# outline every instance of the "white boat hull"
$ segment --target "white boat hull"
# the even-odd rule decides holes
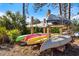
[[[55,37],[51,38],[42,44],[40,48],[40,52],[41,52],[50,48],[55,48],[61,46],[62,46],[68,43],[72,40],[71,36],[65,35],[61,35],[63,36]]]

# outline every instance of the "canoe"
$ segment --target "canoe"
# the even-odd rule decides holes
[[[62,46],[68,43],[72,40],[71,36],[65,35],[61,35],[63,36],[53,37],[52,37],[48,40],[43,43],[42,44],[40,48],[40,52],[41,52],[50,48],[54,48]]]

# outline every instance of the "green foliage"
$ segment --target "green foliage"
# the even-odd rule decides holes
[[[72,22],[73,25],[78,26],[79,26],[79,20],[77,19],[73,19]]]
[[[0,26],[5,27],[7,28],[5,29],[10,29],[12,24],[11,23],[9,19],[5,16],[2,16],[0,19]]]
[[[34,33],[43,33],[43,28],[35,27],[34,28]]]
[[[2,26],[6,27],[7,30],[18,29],[23,32],[20,33],[24,34],[28,33],[26,31],[27,27],[26,29],[26,23],[23,17],[19,12],[13,13],[11,11],[7,11],[6,14],[6,15],[0,17],[0,26]]]
[[[31,33],[31,29],[30,28],[26,28],[25,32],[26,32],[25,34],[23,30],[20,30],[22,35],[30,34]]]
[[[42,22],[38,19],[34,19],[33,23],[36,24],[38,24]]]
[[[20,35],[20,31],[18,29],[14,29],[9,31],[8,30],[7,34],[9,37],[11,41],[11,42],[15,42],[16,38]]]
[[[58,7],[58,3],[33,3],[33,8],[35,12],[37,12],[43,10],[44,7],[49,7],[47,8],[51,7],[54,8]]]
[[[26,31],[27,33],[25,34],[30,34],[31,33],[31,29],[29,28],[27,28]]]
[[[79,32],[79,20],[78,19],[74,19],[73,18],[72,23],[74,26],[73,30],[75,31],[73,32]]]
[[[6,32],[7,32],[5,27],[0,27],[0,36],[2,34],[6,34]]]
[[[79,32],[79,27],[75,26],[77,27],[74,29],[74,32]]]
[[[73,28],[74,32],[79,32],[79,26],[75,26],[75,28]]]
[[[6,32],[7,34],[7,32],[5,27],[0,27],[0,43],[4,42],[2,41],[6,39],[5,36],[7,36]]]
[[[59,28],[52,28],[51,31],[53,33],[59,33]]]
[[[26,28],[26,23],[23,17],[24,16],[19,13],[20,12],[12,13],[11,11],[7,11],[6,14],[0,17],[0,27],[1,25],[0,32],[0,38],[4,36],[4,34],[8,35],[12,42],[14,42],[17,36],[19,36],[21,33],[21,35],[25,34],[29,34],[30,32],[30,30]],[[19,30],[18,31],[18,29],[19,29]]]
[[[35,3],[34,2],[33,7],[36,13],[38,10],[41,10],[43,6],[44,8],[44,6],[48,4],[46,3]]]

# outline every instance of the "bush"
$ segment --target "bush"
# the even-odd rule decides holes
[[[3,34],[5,34],[7,31],[5,27],[0,27],[0,35]]]
[[[12,43],[13,42],[14,43],[16,39],[20,34],[20,31],[18,29],[14,29],[9,31],[8,31],[7,35],[8,35]]]
[[[9,37],[7,35],[7,31],[5,27],[0,27],[0,44],[5,42],[9,41]]]
[[[43,28],[35,27],[34,28],[34,33],[43,33]]]
[[[75,32],[79,32],[79,26],[75,26],[74,30]]]
[[[31,33],[31,29],[29,28],[27,28],[26,31],[27,33],[25,34],[30,34]]]
[[[59,33],[59,28],[52,28],[51,31],[53,33]]]

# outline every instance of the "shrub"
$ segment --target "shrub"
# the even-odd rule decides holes
[[[79,32],[79,26],[75,26],[75,27],[74,31],[77,32]]]
[[[43,33],[43,28],[35,27],[34,28],[34,33]]]
[[[53,33],[59,33],[59,28],[52,28],[51,31]]]
[[[29,28],[27,28],[26,31],[27,33],[25,34],[30,34],[31,33],[31,29]]]
[[[5,27],[0,27],[0,43],[3,43],[9,41],[9,37],[7,35],[7,31]]]
[[[8,31],[7,34],[9,37],[12,43],[13,42],[14,43],[18,35],[19,36],[20,35],[20,31],[18,29],[15,29]]]
[[[0,27],[0,35],[3,34],[5,34],[7,31],[5,27]]]

